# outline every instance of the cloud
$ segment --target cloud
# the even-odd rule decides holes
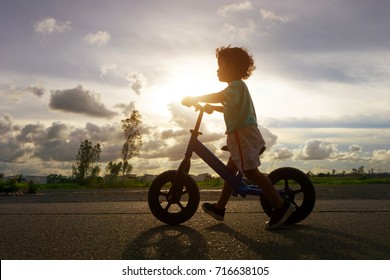
[[[225,30],[229,33],[232,40],[244,41],[248,41],[251,35],[255,33],[256,29],[256,25],[254,21],[252,20],[247,20],[245,25],[237,26],[239,25],[234,25],[229,23],[225,23],[224,26]]]
[[[344,115],[337,117],[326,117],[304,118],[293,118],[284,119],[268,118],[267,121],[268,126],[273,128],[277,127],[278,128],[390,128],[389,114],[379,115],[374,113],[370,115],[366,114],[354,115]]]
[[[170,121],[177,125],[181,128],[183,129],[187,129],[193,126],[196,115],[192,110],[190,110],[179,103],[175,102],[171,102],[168,106],[168,109],[171,113],[172,117]],[[202,131],[204,127],[204,123],[201,124]]]
[[[114,107],[122,109],[123,116],[124,114],[126,117],[130,116],[132,112],[135,108],[135,106],[134,102],[130,102],[129,104],[121,103],[116,104]]]
[[[164,129],[160,131],[156,128],[149,128],[150,132],[148,134],[147,139],[143,140],[143,146],[140,155],[141,158],[146,159],[151,159],[155,160],[168,159],[168,161],[177,161],[182,159],[186,150],[190,136],[189,129],[194,126],[194,121],[196,118],[196,113],[178,103],[173,102],[168,105],[168,108],[172,116],[171,121],[173,124],[174,128],[170,129]],[[223,133],[216,133],[211,131],[202,123],[201,128],[202,134],[200,139],[202,143],[206,144],[209,149],[214,153],[218,153],[220,148],[220,142],[225,140],[227,136]],[[194,162],[197,162],[198,157],[194,154]]]
[[[352,152],[360,152],[362,151],[362,147],[358,145],[352,145],[349,147],[349,151]]]
[[[377,162],[387,163],[390,162],[390,150],[380,149],[382,150],[377,150],[373,151],[373,154],[372,161]]]
[[[22,97],[26,95],[30,95],[31,93],[38,97],[42,97],[46,91],[44,88],[37,86],[32,85],[24,88],[18,87],[12,84],[10,84],[4,85],[0,84],[0,95],[9,96],[10,96],[13,100],[18,101],[22,100],[18,97]]]
[[[279,22],[283,23],[287,22],[291,20],[291,17],[289,16],[280,16],[269,10],[261,9],[260,12],[261,18],[266,21],[275,22]]]
[[[279,148],[274,150],[272,154],[271,152],[270,158],[273,160],[284,160],[292,158],[294,154],[293,151],[292,151],[286,147],[282,147],[284,148]]]
[[[12,130],[12,125],[13,127],[12,121],[12,117],[10,114],[4,113],[3,112],[3,117],[4,118],[0,119],[0,139],[4,136],[9,132]]]
[[[90,92],[80,85],[77,87],[72,89],[60,90],[51,91],[51,97],[49,105],[51,109],[67,112],[77,113],[95,117],[111,118],[117,115],[117,113],[113,111],[107,109],[104,104],[100,103],[99,96]]]
[[[218,9],[217,14],[221,16],[226,16],[237,12],[244,11],[252,10],[253,8],[252,3],[249,1],[244,1],[246,2],[235,3],[227,5],[222,6]]]
[[[106,79],[119,85],[123,85],[127,84],[137,95],[141,95],[141,91],[147,84],[147,78],[143,74],[134,71],[130,71],[121,67],[114,63],[107,63],[109,64],[104,64],[100,66],[100,76],[102,79]]]
[[[386,158],[386,151],[378,152],[374,151],[373,156],[369,153],[361,153],[363,148],[358,145],[350,145],[347,151],[338,151],[336,144],[326,140],[318,139],[312,139],[307,141],[306,141],[304,145],[298,149],[291,149],[287,147],[275,148],[270,152],[269,157],[272,160],[278,160],[283,161],[291,159],[295,161],[306,161],[317,160],[321,162],[325,160],[342,162],[372,162],[374,157],[376,156],[377,161],[385,161]],[[385,155],[385,156],[381,158],[381,153]]]
[[[132,72],[128,74],[126,79],[130,82],[130,88],[138,95],[140,95],[141,91],[142,88],[147,84],[147,80],[145,76],[143,74],[139,73]]]
[[[14,141],[11,138],[5,141],[0,141],[0,161],[5,162],[15,162],[26,153],[29,151],[25,148],[24,148],[18,143]]]
[[[278,138],[278,136],[272,133],[269,129],[264,126],[260,124],[258,126],[261,133],[266,143],[266,145],[267,149],[271,149],[276,143]]]
[[[13,120],[11,115],[3,113],[3,117],[0,121],[0,161],[5,162],[14,162],[18,160],[18,159],[26,154],[31,151],[31,146],[27,143],[20,143],[19,139],[20,139],[19,135],[24,134],[24,138],[28,138],[27,132],[29,128],[22,131],[18,126],[14,125]],[[31,128],[33,131],[34,129],[32,126]]]
[[[118,65],[113,63],[111,64],[104,64],[100,66],[101,77],[103,78],[105,76],[113,71],[118,68]]]
[[[69,21],[64,22],[60,21],[58,21],[55,19],[51,17],[42,20],[38,22],[34,25],[34,28],[35,32],[45,34],[62,33],[71,30],[71,22]]]
[[[45,89],[40,87],[32,86],[30,86],[25,89],[25,90],[32,93],[38,97],[44,96],[42,95],[45,93]]]
[[[306,141],[303,147],[296,151],[295,155],[295,159],[306,160],[321,160],[330,158],[333,154],[337,152],[337,145],[329,141],[318,139],[311,139],[313,140]]]
[[[91,45],[102,46],[106,45],[111,39],[111,35],[106,31],[99,31],[95,33],[90,33],[86,35],[83,39],[86,42]]]
[[[16,126],[10,116],[5,115],[0,121],[0,162],[15,163],[22,166],[24,162],[67,162],[71,163],[75,160],[77,152],[81,142],[86,139],[95,143],[99,142],[103,146],[101,157],[102,161],[116,160],[120,154],[123,140],[123,134],[119,123],[110,125],[99,125],[91,123],[87,123],[84,127],[72,127],[71,125],[61,122],[53,122],[49,127],[42,124],[27,124],[21,127]],[[68,174],[70,170],[61,170]],[[45,172],[45,170],[40,170],[40,172]],[[14,167],[15,170],[19,169]]]
[[[122,131],[119,125],[104,125],[100,126],[92,123],[87,123],[84,128],[75,128],[60,122],[55,122],[45,130],[40,139],[35,142],[34,156],[42,160],[47,161],[51,160],[56,161],[74,161],[81,142],[86,139],[94,143],[100,143],[104,149],[102,149],[101,160],[104,161],[117,160],[121,147],[120,142],[122,138],[121,136]]]

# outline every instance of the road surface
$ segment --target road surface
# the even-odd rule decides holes
[[[221,223],[212,219],[199,208],[197,213],[187,222],[179,226],[167,226],[156,220],[150,212],[146,201],[147,190],[48,191],[37,195],[21,196],[0,196],[0,259],[161,259],[275,259],[279,260],[292,259],[390,259],[390,185],[367,185],[363,186],[317,187],[317,204],[311,215],[301,223],[278,231],[266,231],[263,224],[268,220],[257,200],[237,198],[229,202],[225,222]],[[217,197],[218,191],[201,191],[201,201],[214,201]]]

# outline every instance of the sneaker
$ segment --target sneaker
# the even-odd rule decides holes
[[[287,201],[284,201],[284,203],[282,207],[274,210],[272,215],[270,219],[266,224],[265,229],[270,230],[281,228],[284,224],[285,222],[297,208],[294,205]]]
[[[225,209],[219,209],[214,205],[216,204],[207,203],[203,203],[202,206],[203,211],[211,216],[215,219],[219,221],[224,221]]]

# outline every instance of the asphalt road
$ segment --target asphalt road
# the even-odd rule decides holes
[[[257,200],[237,198],[229,202],[225,222],[221,223],[214,220],[199,210],[189,221],[179,226],[167,226],[155,219],[150,212],[146,200],[147,190],[127,191],[118,190],[100,191],[53,191],[34,195],[13,197],[7,196],[0,196],[0,259],[171,259],[349,259],[390,259],[390,185],[369,185],[365,186],[317,187],[317,202],[314,210],[308,218],[299,224],[281,230],[269,232],[264,229],[264,223],[268,220]],[[216,199],[218,192],[212,191],[201,191],[201,201],[211,201]]]

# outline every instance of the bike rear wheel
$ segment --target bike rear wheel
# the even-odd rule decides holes
[[[281,196],[281,197],[287,200],[296,206],[296,210],[284,224],[292,224],[297,223],[305,219],[313,210],[315,202],[315,192],[314,187],[310,179],[300,170],[290,167],[285,167],[274,170],[268,176]],[[263,196],[260,197],[261,204],[266,214],[270,217],[272,214],[273,209],[269,201]]]
[[[171,170],[162,173],[154,180],[149,189],[148,198],[149,207],[154,216],[163,223],[174,225],[183,223],[192,217],[195,213],[199,205],[200,197],[198,186],[192,178],[188,174],[184,173],[178,174],[178,170]],[[172,187],[174,182],[178,183],[179,191],[175,194]]]

